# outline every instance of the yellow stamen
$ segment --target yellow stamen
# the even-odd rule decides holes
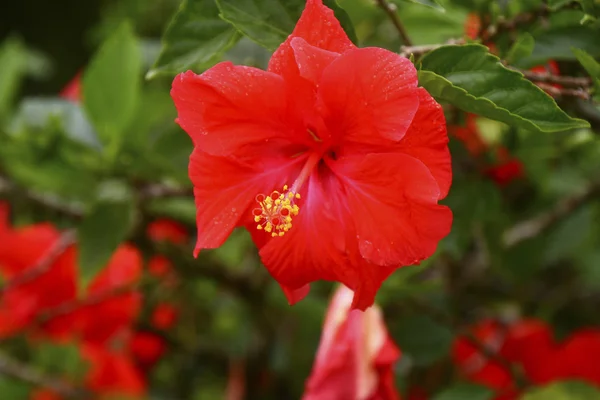
[[[271,234],[272,237],[281,237],[292,228],[292,217],[298,215],[299,211],[299,206],[294,203],[294,200],[300,198],[298,194],[289,190],[288,185],[284,185],[282,193],[275,191],[269,196],[265,196],[260,193],[256,198],[260,208],[253,209],[254,221],[258,223],[257,230],[263,230]]]

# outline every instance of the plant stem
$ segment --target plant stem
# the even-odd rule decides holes
[[[405,46],[412,46],[412,41],[409,36],[403,24],[399,18],[397,13],[396,6],[390,3],[386,0],[376,0],[378,4],[389,17],[399,34]]]

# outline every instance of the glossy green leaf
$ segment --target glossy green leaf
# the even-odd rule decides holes
[[[139,96],[140,87],[141,55],[137,40],[134,35],[131,26],[127,23],[123,23],[106,41],[95,55],[83,76],[83,101],[86,112],[100,139],[114,155],[122,142],[122,137],[135,112]]]
[[[463,383],[459,383],[449,388],[444,390],[432,398],[435,400],[463,400],[467,399],[472,400],[490,400],[494,398],[495,394],[492,390],[487,387],[479,385]]]
[[[219,11],[214,0],[185,0],[171,21],[162,38],[162,48],[159,56],[154,65],[147,74],[145,78],[150,79],[162,73],[169,74],[175,74],[193,68],[201,69],[211,66],[226,50],[230,48],[239,40],[240,36],[235,28],[219,17]]]
[[[287,37],[293,30],[306,4],[305,0],[216,0],[223,19],[229,22],[245,35],[270,50],[275,50]],[[352,41],[356,43],[356,36],[350,20],[346,12],[333,0],[325,0],[324,4],[334,10],[336,16]]]
[[[526,32],[519,36],[518,40],[513,44],[505,58],[508,64],[513,64],[518,61],[526,57],[530,56],[533,51],[535,43],[534,38],[530,34]]]
[[[582,382],[574,381],[572,382],[563,382],[553,383],[547,386],[539,388],[533,388],[522,396],[520,400],[587,400],[600,398],[600,390]]]
[[[116,249],[126,238],[133,226],[135,209],[131,194],[126,186],[117,182],[111,182],[101,185],[98,194],[99,199],[79,226],[79,256],[80,278],[84,286],[93,279],[106,264]]]
[[[508,69],[502,65],[497,57],[489,54],[486,47],[478,44],[470,44],[462,46],[444,46],[429,53],[422,59],[422,67],[419,73],[419,83],[439,100],[446,101],[465,111],[527,129],[544,132],[554,132],[589,126],[586,121],[572,118],[559,108],[555,101],[542,90],[525,78],[521,73]]]

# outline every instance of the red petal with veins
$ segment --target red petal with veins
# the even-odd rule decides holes
[[[278,75],[255,68],[243,66],[235,66],[229,62],[222,62],[198,76],[190,71],[178,75],[173,82],[171,94],[178,112],[177,121],[193,140],[194,144],[205,152],[215,155],[230,155],[242,146],[250,144],[260,144],[277,139],[287,142],[294,142],[299,128],[303,135],[304,129],[291,121],[288,115],[288,102],[283,79]]]
[[[426,165],[438,184],[440,191],[439,199],[445,198],[450,188],[452,180],[451,158],[448,146],[448,139],[445,119],[442,107],[433,99],[425,89],[419,87],[418,92],[420,101],[418,109],[413,121],[405,135],[398,145],[399,151],[409,155],[419,160]]]
[[[195,252],[196,256],[201,249],[220,247],[243,217],[248,218],[249,208],[254,208],[256,196],[261,193],[268,195],[274,190],[282,188],[284,184],[289,184],[293,175],[297,172],[297,163],[303,161],[302,157],[292,159],[278,158],[255,159],[252,163],[243,163],[240,159],[213,156],[203,152],[199,148],[195,148],[190,159],[189,174],[194,186],[194,191],[197,210],[197,220],[198,236]]]
[[[437,204],[440,193],[437,183],[425,165],[416,159],[404,154],[370,154],[363,157],[349,157],[330,164],[339,177],[344,180],[350,212],[355,223],[360,253],[364,259],[378,265],[388,266],[412,265],[432,255],[436,248],[438,241],[449,233],[452,220],[452,214],[449,208]]]
[[[355,142],[363,144],[388,144],[390,140],[397,141],[403,137],[411,124],[419,106],[419,97],[417,89],[417,76],[415,68],[409,60],[385,49],[377,48],[357,48],[346,52],[336,59],[323,71],[317,95],[322,115],[330,131],[343,142]]]

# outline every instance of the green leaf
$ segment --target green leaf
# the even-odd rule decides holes
[[[12,400],[26,400],[31,399],[30,393],[31,389],[30,385],[26,383],[16,379],[12,379],[6,376],[0,376],[0,392],[4,398]]]
[[[413,315],[399,320],[397,324],[393,326],[394,332],[393,336],[404,352],[410,355],[416,365],[423,366],[430,365],[448,354],[453,338],[452,332],[445,327],[437,323],[427,316],[421,315]]]
[[[600,17],[600,2],[597,0],[578,0],[581,4],[583,10],[586,14],[586,16],[590,16],[593,19]]]
[[[27,56],[25,48],[19,40],[11,38],[3,42],[0,48],[0,119],[6,114],[16,93],[20,83],[26,72]]]
[[[521,400],[587,400],[600,398],[600,391],[596,388],[582,382],[574,381],[565,381],[551,384],[541,388],[534,388],[526,393],[521,398]]]
[[[44,372],[51,375],[64,376],[68,377],[71,381],[79,381],[84,377],[87,371],[87,362],[81,358],[80,351],[78,347],[74,344],[41,343],[35,347],[34,356],[34,365]]]
[[[575,55],[577,59],[592,78],[600,79],[600,64],[590,55],[584,51],[576,48],[572,48],[572,51]]]
[[[439,11],[445,12],[445,8],[436,0],[403,0],[409,2],[423,5],[429,7],[433,8]]]
[[[596,90],[600,93],[600,64],[594,58],[584,51],[579,49],[573,48],[572,50],[575,55],[577,59],[587,72],[594,81],[596,86]]]
[[[479,385],[463,383],[458,383],[451,387],[442,391],[442,392],[433,397],[433,400],[463,400],[467,399],[472,400],[489,400],[494,398],[494,391],[493,391],[487,387]]]
[[[131,193],[125,185],[118,182],[108,182],[100,186],[99,193],[99,200],[84,219],[79,227],[79,257],[80,275],[83,287],[88,284],[106,264],[116,249],[127,237],[134,223],[134,205]]]
[[[590,27],[576,25],[556,28],[547,30],[539,34],[534,36],[535,42],[534,50],[530,56],[520,60],[518,67],[528,68],[545,63],[550,60],[575,60],[575,56],[571,50],[573,48],[582,49],[594,57],[600,57],[600,42],[598,39],[598,32]]]
[[[589,126],[586,121],[572,118],[559,108],[555,101],[542,90],[524,78],[522,74],[504,67],[496,56],[489,54],[486,47],[478,44],[470,44],[461,46],[443,46],[427,54],[422,60],[422,68],[419,72],[419,82],[432,96],[452,104],[465,111],[470,112],[514,126],[541,132],[554,132]]]
[[[194,199],[190,196],[189,198],[173,198],[155,199],[149,202],[147,205],[149,212],[155,215],[169,217],[188,223],[193,224],[196,222],[196,215],[197,211],[194,203]]]
[[[461,37],[464,33],[464,21],[468,12],[460,8],[447,6],[444,12],[434,12],[417,4],[409,3],[407,4],[405,0],[395,0],[396,3],[403,3],[401,10],[398,14],[410,35],[415,45],[443,43],[452,38]]]
[[[18,132],[27,127],[44,128],[48,123],[50,118],[54,117],[60,120],[63,129],[70,138],[76,141],[84,144],[92,148],[99,149],[101,146],[93,129],[82,110],[79,104],[64,100],[45,98],[25,98],[21,103],[15,120],[12,127],[14,132]]]
[[[518,61],[526,57],[530,56],[533,51],[535,43],[533,37],[529,33],[525,32],[526,33],[521,34],[518,39],[511,48],[505,58],[508,64],[513,64]]]
[[[131,27],[128,23],[123,23],[103,44],[90,63],[83,76],[83,101],[85,109],[102,142],[107,145],[107,149],[113,157],[119,149],[125,130],[134,115],[139,97],[140,85],[141,58],[140,49]]]
[[[596,0],[575,0],[580,3],[582,8],[585,13],[593,17],[600,17],[600,3]],[[561,8],[574,2],[574,0],[548,0],[548,5],[551,10],[555,11]]]
[[[163,73],[174,74],[193,68],[203,69],[212,65],[226,50],[230,48],[239,40],[240,36],[235,28],[219,17],[219,11],[214,0],[185,0],[171,21],[162,38],[162,49],[159,56],[154,65],[146,75],[147,80]]]
[[[548,0],[547,5],[548,3],[548,7],[552,10],[555,11],[573,2],[573,0]]]
[[[223,19],[229,22],[245,35],[270,50],[275,50],[292,32],[306,3],[304,0],[216,0]],[[333,10],[340,23],[352,41],[356,43],[356,36],[350,20],[345,11],[337,5],[336,0],[325,0],[324,4]]]

